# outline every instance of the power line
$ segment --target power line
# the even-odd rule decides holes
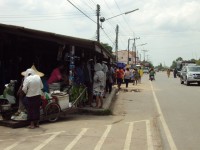
[[[131,28],[124,16],[122,16],[124,20],[128,26],[129,28],[132,32],[133,33],[135,34],[133,30]],[[119,7],[119,6],[116,1],[117,0],[114,0],[115,3],[120,12],[122,13],[120,8]]]
[[[71,2],[69,1],[71,0],[66,0],[77,9],[82,13],[93,22],[97,24],[97,22],[93,20],[86,14],[76,6]]]
[[[96,5],[96,3],[92,0],[88,0],[91,2]]]
[[[3,18],[9,19],[18,18],[46,18],[61,17],[80,17],[83,15],[81,14],[75,14],[77,15],[73,14],[74,15],[67,14],[69,15],[40,15],[34,16],[36,15],[32,15],[28,16],[30,15],[23,16],[19,16],[13,15],[14,16],[9,15],[11,16],[8,16],[4,15],[6,16],[0,15],[0,18],[4,19]],[[95,14],[92,15],[95,16]]]
[[[95,9],[89,5],[89,4],[84,1],[80,0],[80,2],[81,2],[89,7],[92,11],[92,12],[96,10]]]
[[[39,19],[33,19],[29,20],[31,19],[27,19],[23,20],[25,19],[21,20],[4,20],[4,22],[22,22],[35,21],[45,21],[52,20],[56,20],[67,19],[65,17],[61,17],[59,18],[52,18],[46,19],[48,18],[44,19],[45,18],[41,19],[43,18]],[[73,18],[75,17],[70,17]],[[81,17],[76,17],[79,18]],[[69,19],[70,19],[70,18],[69,17]]]
[[[82,13],[88,18],[92,21],[97,24],[98,23],[93,20],[86,14],[75,5],[71,2],[69,1],[71,0],[66,0],[77,9]],[[113,43],[113,42],[104,30],[102,29],[104,33],[111,42]]]

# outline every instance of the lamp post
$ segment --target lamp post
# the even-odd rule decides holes
[[[135,39],[130,39],[129,37],[128,42],[128,56],[127,63],[129,66],[129,46],[130,40],[134,40]]]
[[[137,45],[137,48],[139,46],[143,46],[147,44],[148,43],[145,43]],[[136,62],[137,55],[136,53],[136,57],[135,60]],[[140,59],[141,61],[141,57],[140,55]],[[136,46],[135,49],[136,51]]]
[[[126,15],[135,11],[140,10],[138,8],[136,9],[122,13],[112,17],[106,19],[103,17],[100,18],[100,21],[103,22],[110,19],[117,17],[124,14]],[[104,21],[101,21],[102,20]]]
[[[134,41],[133,45],[135,49],[135,66],[136,64],[136,55],[137,57],[136,53],[136,49],[135,40],[140,39],[140,37],[136,37],[135,39],[134,37]]]
[[[135,11],[140,10],[138,8],[133,10],[122,13],[106,19],[104,17],[100,17],[99,19],[100,12],[99,14],[100,10],[100,6],[98,4],[97,6],[97,41],[100,42],[100,26],[101,28],[103,27],[99,25],[99,21],[102,23],[107,20],[117,17],[124,14],[125,15],[129,14]],[[118,62],[118,37],[119,27],[117,24],[116,29],[116,50],[115,48],[116,52],[116,59]]]
[[[147,50],[142,50],[144,55],[144,63],[145,61],[145,53],[149,51]]]

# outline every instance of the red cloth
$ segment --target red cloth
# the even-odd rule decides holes
[[[47,82],[49,83],[47,84],[51,84],[59,81],[62,79],[62,76],[60,72],[59,68],[55,68],[51,74],[51,75]]]
[[[124,75],[124,71],[122,69],[118,69],[120,70],[117,70],[117,78],[121,78],[122,79]]]

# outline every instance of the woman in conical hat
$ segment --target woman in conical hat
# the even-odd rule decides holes
[[[45,76],[44,75],[44,73],[40,72],[36,69],[35,65],[31,65],[33,66],[20,74],[22,75],[26,78],[29,74],[35,74],[40,76],[41,77]]]
[[[41,76],[45,75],[43,74],[36,70],[36,69],[33,64],[33,66],[31,68],[26,70],[25,74],[25,78],[23,82],[22,90],[25,94],[25,98],[23,99],[24,101],[25,107],[27,111],[27,120],[30,121],[30,125],[29,128],[34,129],[32,128],[39,127],[40,112],[41,96],[43,87],[44,87],[40,77]]]

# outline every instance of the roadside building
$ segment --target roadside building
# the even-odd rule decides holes
[[[43,71],[48,78],[53,69],[57,66],[59,61],[71,61],[68,59],[74,59],[74,61],[78,61],[81,59],[86,61],[92,58],[94,62],[99,59],[105,60],[111,63],[113,62],[113,55],[102,46],[99,42],[86,39],[84,39],[48,32],[25,28],[24,27],[2,24],[0,24],[0,73],[1,71],[0,78],[0,92],[2,93],[5,84],[7,83],[12,79],[18,80],[20,84],[21,76],[21,72],[29,68],[34,64],[38,70]]]

